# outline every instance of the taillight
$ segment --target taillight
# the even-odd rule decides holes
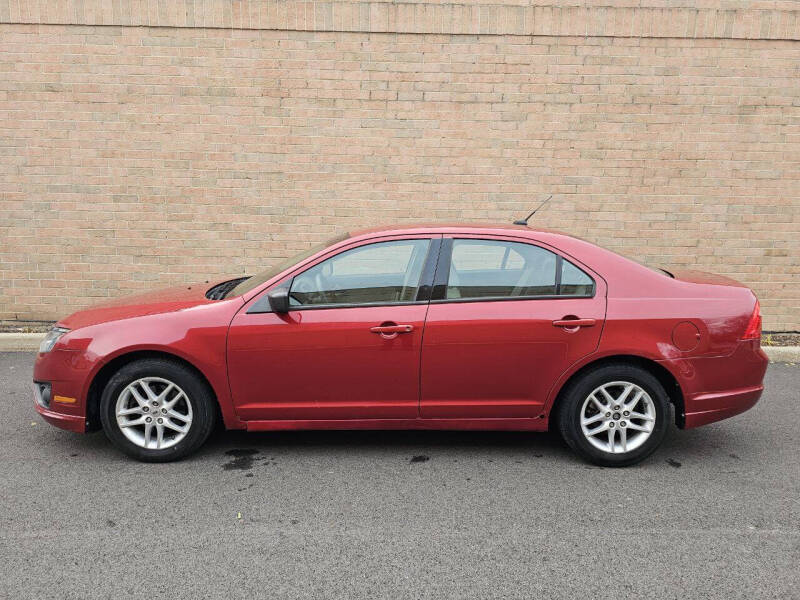
[[[756,303],[742,339],[746,340],[753,339],[760,339],[761,335],[762,318],[760,311],[760,305],[757,299]]]

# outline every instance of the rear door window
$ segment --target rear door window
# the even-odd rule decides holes
[[[453,243],[448,281],[445,298],[449,300],[468,299],[528,298],[562,296],[588,297],[594,294],[594,281],[582,270],[553,252],[532,244],[499,240],[455,239]]]

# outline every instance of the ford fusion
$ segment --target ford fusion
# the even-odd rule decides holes
[[[35,409],[52,425],[80,433],[101,429],[120,450],[141,461],[170,461],[199,449],[215,426],[252,431],[316,429],[424,429],[558,431],[578,456],[604,466],[624,466],[639,462],[659,447],[672,420],[681,428],[691,428],[728,418],[752,407],[761,397],[767,360],[760,346],[761,314],[754,292],[732,279],[701,272],[655,270],[569,235],[518,226],[456,225],[374,229],[340,237],[253,277],[156,291],[95,306],[60,320],[41,343],[34,371]]]

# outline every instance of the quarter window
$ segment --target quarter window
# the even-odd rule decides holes
[[[449,276],[446,294],[446,299],[505,298],[509,297],[570,296],[592,296],[594,291],[594,282],[588,275],[568,261],[541,247],[525,243],[489,240],[456,239],[453,243]]]
[[[560,283],[560,294],[574,296],[592,296],[594,291],[594,281],[583,271],[567,260],[562,260],[562,273]]]
[[[415,300],[430,241],[429,239],[410,239],[370,244],[345,251],[312,267],[293,279],[290,289],[290,305],[297,306],[410,302]]]

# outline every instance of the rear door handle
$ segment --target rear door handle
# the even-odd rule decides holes
[[[388,338],[392,338],[402,333],[408,333],[413,332],[414,326],[409,324],[403,324],[399,325],[395,324],[385,324],[380,326],[371,327],[370,330],[372,333],[376,333]]]
[[[591,327],[596,325],[596,320],[589,318],[585,319],[578,318],[574,319],[567,319],[555,320],[552,322],[553,326],[560,327],[568,328]]]

